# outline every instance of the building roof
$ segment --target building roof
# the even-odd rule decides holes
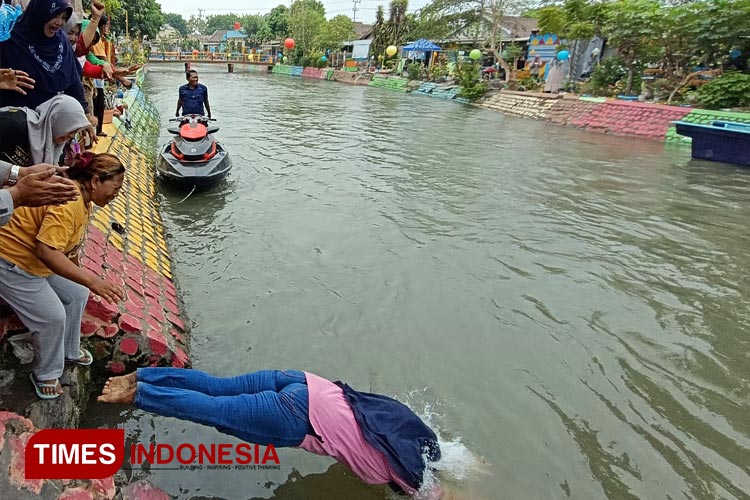
[[[208,37],[207,41],[212,42],[221,42],[224,38],[224,37],[228,32],[228,30],[218,30]]]
[[[373,25],[371,25],[354,21],[353,26],[355,34],[355,39],[364,39],[369,38],[372,33]]]
[[[502,30],[508,34],[510,38],[528,38],[533,32],[538,30],[537,20],[535,19],[518,16],[504,16],[500,24]]]

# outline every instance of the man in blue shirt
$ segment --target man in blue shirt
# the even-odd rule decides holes
[[[204,108],[204,104],[208,118],[212,118],[208,96],[208,90],[206,86],[198,83],[198,74],[196,70],[191,70],[186,73],[188,83],[179,87],[179,95],[175,117],[192,114],[205,115]],[[182,108],[182,113],[179,112]]]

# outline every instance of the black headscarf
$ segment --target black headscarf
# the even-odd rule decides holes
[[[59,30],[51,37],[47,37],[44,32],[45,24],[63,12],[67,12],[68,19],[74,11],[67,0],[32,0],[11,32],[11,38],[0,46],[2,58],[0,66],[25,71],[35,80],[35,87],[26,96],[5,90],[0,96],[3,105],[15,105],[35,108],[41,103],[62,92],[70,94],[69,88],[80,85],[81,70],[63,30]]]

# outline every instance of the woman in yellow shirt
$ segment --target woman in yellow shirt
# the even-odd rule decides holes
[[[109,154],[94,155],[85,153],[75,159],[67,174],[75,183],[80,194],[78,199],[61,206],[23,207],[15,211],[9,223],[0,229],[0,295],[13,309],[27,328],[33,333],[34,363],[31,379],[38,396],[43,399],[56,399],[62,392],[59,380],[66,360],[83,365],[89,365],[94,361],[90,352],[80,348],[80,326],[83,313],[90,291],[113,304],[125,298],[121,287],[105,280],[78,265],[78,251],[87,229],[93,204],[103,207],[116,198],[123,183],[125,168],[116,156]]]

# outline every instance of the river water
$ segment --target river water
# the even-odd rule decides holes
[[[162,208],[174,257],[174,269],[192,328],[193,367],[223,376],[264,368],[303,369],[402,399],[439,430],[448,458],[444,478],[467,499],[750,499],[750,170],[689,160],[689,149],[583,132],[435,99],[321,81],[257,74],[226,74],[220,66],[197,66],[222,129],[217,135],[234,158],[234,169],[223,185],[180,202],[186,193],[162,191]],[[196,472],[134,469],[133,478],[145,477],[177,498],[390,499],[385,487],[366,486],[331,460],[296,450],[280,450],[281,470]],[[124,423],[130,440],[143,443],[236,443],[212,429],[133,410],[121,413],[99,407],[103,421]],[[181,67],[154,66],[145,83],[165,122],[174,113],[177,87],[185,82]]]

